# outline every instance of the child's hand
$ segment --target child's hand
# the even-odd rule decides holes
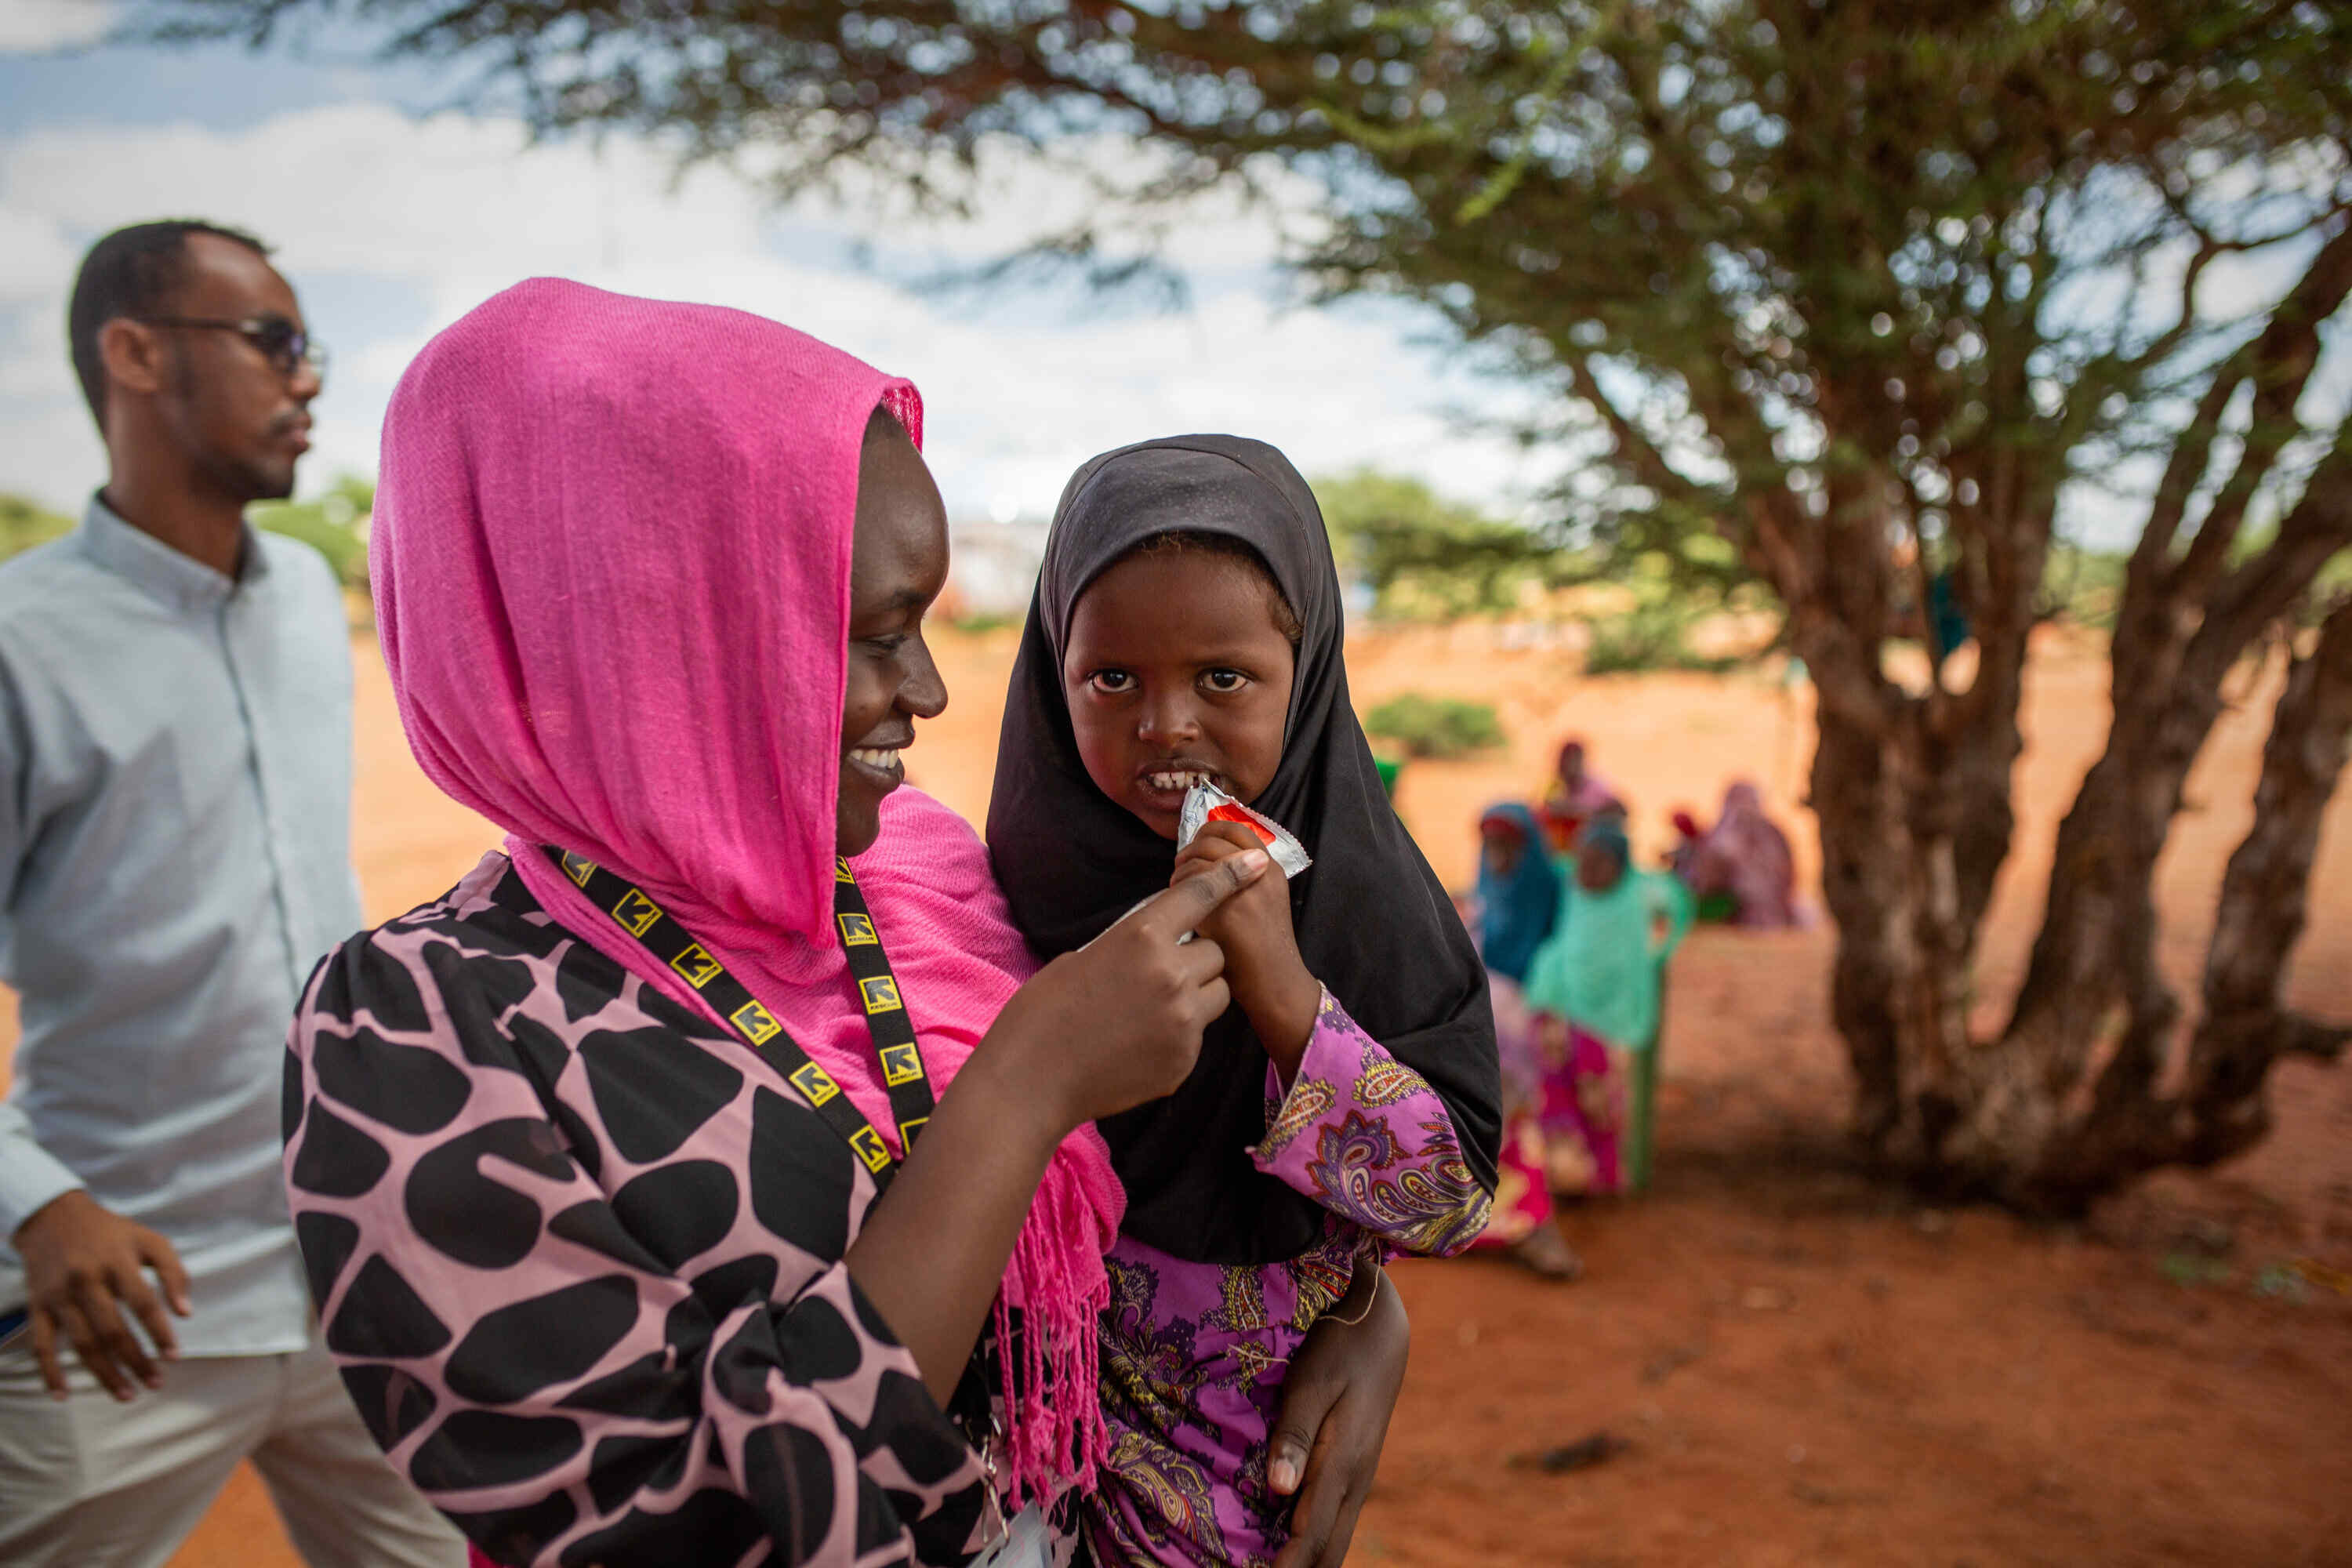
[[[1226,901],[1199,929],[1202,935],[1216,941],[1226,955],[1225,976],[1237,1001],[1288,1085],[1310,1037],[1321,1001],[1321,984],[1307,973],[1298,951],[1291,921],[1287,880],[1277,872],[1260,879]],[[1265,847],[1244,824],[1211,821],[1178,857],[1171,879],[1171,888],[1209,870],[1223,859]]]

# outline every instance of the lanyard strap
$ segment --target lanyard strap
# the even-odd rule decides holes
[[[645,949],[694,988],[744,1042],[780,1063],[787,1078],[866,1166],[881,1189],[894,1178],[898,1163],[887,1143],[831,1077],[786,1031],[782,1022],[677,921],[630,881],[582,856],[547,847],[547,852],[566,876]],[[867,906],[846,858],[835,858],[835,925],[866,1016],[903,1150],[909,1148],[937,1104],[906,1005]]]

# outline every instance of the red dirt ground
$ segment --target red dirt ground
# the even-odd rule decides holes
[[[2255,1153],[2213,1173],[2160,1175],[2070,1228],[2032,1227],[1993,1211],[1933,1209],[1863,1180],[1838,1138],[1849,1082],[1827,1013],[1828,931],[1767,937],[1702,931],[1675,963],[1667,1016],[1656,1191],[1637,1202],[1571,1211],[1564,1224],[1589,1268],[1583,1283],[1552,1288],[1492,1260],[1413,1265],[1397,1271],[1416,1327],[1413,1366],[1351,1561],[1406,1565],[1496,1564],[2352,1564],[2352,1068],[2289,1063],[2273,1079],[2278,1131]],[[1756,677],[1580,680],[1566,656],[1471,626],[1359,639],[1349,656],[1360,703],[1411,688],[1495,700],[1514,740],[1507,757],[1407,768],[1399,805],[1449,881],[1468,877],[1477,806],[1532,788],[1561,734],[1589,735],[1595,761],[1637,805],[1648,845],[1675,805],[1710,809],[1728,778],[1755,774],[1812,865],[1812,824],[1796,805],[1810,722],[1807,697]],[[1984,943],[1984,1022],[1995,1022],[2029,948],[2056,823],[2105,726],[2105,666],[2094,647],[2053,635],[2037,653],[2027,705],[2019,843]],[[362,648],[357,855],[373,920],[443,889],[491,840],[485,826],[436,795],[409,762],[373,650]],[[2252,680],[2201,762],[2161,875],[2168,968],[2193,981],[2223,862],[2246,825],[2269,689]],[[971,816],[982,812],[1012,639],[946,637],[940,650],[958,701],[909,757],[917,779]],[[2352,791],[2333,813],[2290,991],[2305,1008],[2352,1017]],[[268,1568],[295,1562],[252,1475],[241,1472],[174,1568]],[[1602,1430],[1630,1446],[1599,1468],[1552,1476],[1534,1458]]]

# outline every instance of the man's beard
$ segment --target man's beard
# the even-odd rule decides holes
[[[199,455],[199,467],[221,494],[241,505],[266,500],[283,500],[292,496],[297,459],[291,456],[278,461],[238,458],[215,450],[205,450]],[[201,429],[203,401],[193,360],[184,353],[175,360],[174,376],[183,408],[194,426]],[[273,421],[268,433],[275,438],[291,430],[300,415],[285,415]]]
[[[296,461],[290,457],[279,464],[234,458],[216,454],[206,454],[203,466],[220,491],[241,505],[259,501],[287,500],[294,489]]]

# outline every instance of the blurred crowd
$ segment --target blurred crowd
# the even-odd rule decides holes
[[[1500,1047],[1506,1120],[1500,1186],[1482,1246],[1502,1250],[1548,1278],[1574,1279],[1582,1267],[1557,1225],[1558,1203],[1639,1190],[1646,1185],[1667,964],[1692,924],[1702,921],[1757,931],[1800,924],[1793,858],[1787,836],[1765,813],[1760,789],[1746,779],[1729,784],[1714,824],[1704,826],[1687,808],[1670,814],[1677,839],[1660,867],[1638,865],[1628,832],[1631,810],[1622,792],[1591,766],[1586,742],[1572,738],[1560,746],[1553,773],[1532,799],[1498,801],[1481,815],[1479,873],[1465,910],[1487,970]]]

